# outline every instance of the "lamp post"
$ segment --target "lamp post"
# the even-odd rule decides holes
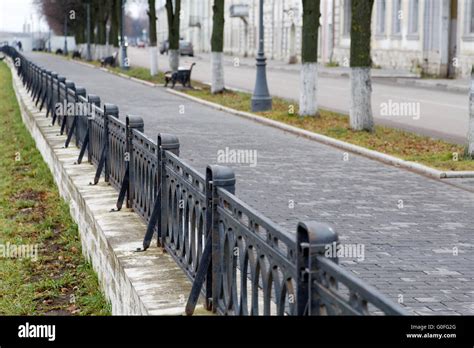
[[[67,35],[68,34],[67,31],[68,30],[67,23],[67,11],[64,18],[64,55],[68,55]]]
[[[91,61],[92,60],[91,49],[91,20],[90,5],[90,1],[87,1],[86,5],[87,29],[87,50],[86,57],[87,61]]]
[[[255,112],[267,111],[272,109],[272,99],[269,93],[267,80],[266,75],[266,59],[264,49],[264,25],[263,16],[264,0],[260,0],[259,7],[259,47],[258,54],[256,59],[257,63],[256,64],[257,70],[256,83],[254,91],[252,98],[252,111]]]
[[[125,4],[126,0],[121,0],[121,14],[120,29],[121,59],[121,67],[124,71],[129,69],[129,65],[127,55],[127,49],[125,41],[124,33],[125,19]]]

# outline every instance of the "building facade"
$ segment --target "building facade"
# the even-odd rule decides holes
[[[461,77],[468,76],[474,63],[474,7],[473,0],[375,0],[372,23],[372,58],[375,67],[405,70],[440,77]],[[265,37],[265,50],[269,58],[295,63],[301,60],[302,0],[266,0],[264,7]],[[323,64],[331,63],[348,66],[350,56],[351,0],[321,0],[321,11],[319,43],[319,61]],[[257,47],[258,33],[258,0],[226,0],[225,53],[238,56],[255,56]],[[181,23],[181,37],[193,42],[196,52],[209,52],[212,29],[212,8],[213,0],[182,0]],[[162,4],[158,11],[158,40],[167,39],[167,27],[166,12]],[[235,6],[245,6],[245,10],[238,13],[246,16],[236,16]]]

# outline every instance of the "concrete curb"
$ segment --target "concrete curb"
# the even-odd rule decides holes
[[[353,153],[357,154],[395,166],[407,169],[428,176],[439,179],[456,178],[474,178],[474,171],[468,171],[458,172],[437,170],[418,163],[403,160],[399,158],[376,151],[368,149],[342,141],[295,127],[250,113],[240,111],[188,95],[185,93],[170,89],[167,89],[167,92],[193,101],[212,108],[230,113],[263,124],[286,131],[293,134],[300,136],[328,145]]]
[[[417,80],[400,78],[397,78],[393,81],[397,84],[407,86],[412,86],[427,89],[431,89],[441,91],[443,90],[452,92],[461,93],[469,93],[469,86],[452,85],[445,83],[436,83],[436,84],[426,81],[422,79]]]
[[[420,74],[408,72],[392,73],[379,73],[382,71],[380,69],[376,69],[372,69],[372,78],[379,78],[404,79],[406,78],[411,79],[415,79],[420,78]],[[319,76],[324,77],[332,77],[336,78],[345,77],[350,77],[350,70],[338,70],[334,68],[329,68],[325,66],[320,63],[318,72]],[[287,64],[285,65],[276,65],[268,64],[266,68],[270,71],[277,71],[299,73],[301,69],[300,70],[301,63],[291,64]],[[255,62],[245,62],[239,61],[239,65],[248,68],[255,68]],[[196,59],[202,62],[206,62],[208,61],[199,56],[196,56]],[[230,60],[224,60],[224,64],[233,65],[232,59]],[[225,54],[226,59],[230,56],[232,58],[243,58],[238,56],[234,57],[228,54]]]

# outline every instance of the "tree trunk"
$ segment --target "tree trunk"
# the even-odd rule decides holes
[[[166,6],[168,22],[169,40],[168,38],[169,46],[169,59],[170,67],[172,71],[177,71],[179,66],[179,45],[180,37],[179,33],[180,29],[180,18],[181,4],[181,0],[174,0],[175,6],[173,6],[173,0],[166,0]]]
[[[179,67],[179,63],[180,57],[179,50],[174,49],[170,49],[169,52],[169,62],[171,71],[177,71]]]
[[[365,130],[370,132],[374,130],[374,126],[371,103],[371,96],[372,92],[371,81],[371,23],[374,0],[352,0],[351,48],[350,50],[351,70],[351,95],[350,124],[351,128],[356,131]]]
[[[109,44],[113,46],[113,47],[117,47],[119,46],[119,42],[118,38],[119,34],[119,25],[120,11],[121,1],[119,0],[112,0],[111,7],[111,25],[109,33]]]
[[[303,32],[302,55],[302,65],[300,79],[301,83],[300,90],[300,95],[299,116],[318,116],[317,90],[318,66],[317,62],[318,56],[318,34],[320,14],[320,0],[303,0]]]
[[[223,54],[224,32],[224,26],[225,22],[224,15],[224,0],[214,0],[213,11],[213,29],[211,41],[211,79],[212,82],[211,87],[211,92],[214,94],[223,92],[225,88],[224,79]]]
[[[157,22],[156,13],[156,9],[155,0],[148,0],[149,8],[148,12],[149,22],[149,26],[150,48],[149,47],[150,55],[150,73],[152,77],[158,74],[158,60],[157,43],[156,20]]]
[[[106,24],[108,19],[107,6],[106,8],[107,2],[105,1],[99,1],[98,22],[98,30],[97,28],[98,34],[98,59],[105,57],[107,54],[106,50],[107,34]]]
[[[469,118],[468,135],[467,154],[470,158],[474,158],[474,67],[473,67],[471,75],[470,93],[469,100]]]

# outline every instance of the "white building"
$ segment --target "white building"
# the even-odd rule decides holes
[[[375,0],[373,15],[372,55],[374,66],[422,72],[429,75],[444,77],[465,76],[469,75],[474,61],[474,7],[473,0]],[[300,61],[302,17],[302,0],[266,0],[264,8],[266,54],[269,58],[295,62]],[[324,64],[333,62],[343,65],[349,64],[351,0],[321,0],[321,25],[319,39],[319,48],[320,62]],[[225,52],[234,55],[256,55],[258,31],[258,0],[226,0]],[[186,39],[192,41],[197,52],[209,52],[212,29],[212,8],[213,0],[182,0],[181,25],[181,36]],[[160,42],[167,38],[166,10],[162,7],[158,11],[158,38]],[[244,19],[231,16],[231,8],[236,5],[248,6],[248,16]]]

